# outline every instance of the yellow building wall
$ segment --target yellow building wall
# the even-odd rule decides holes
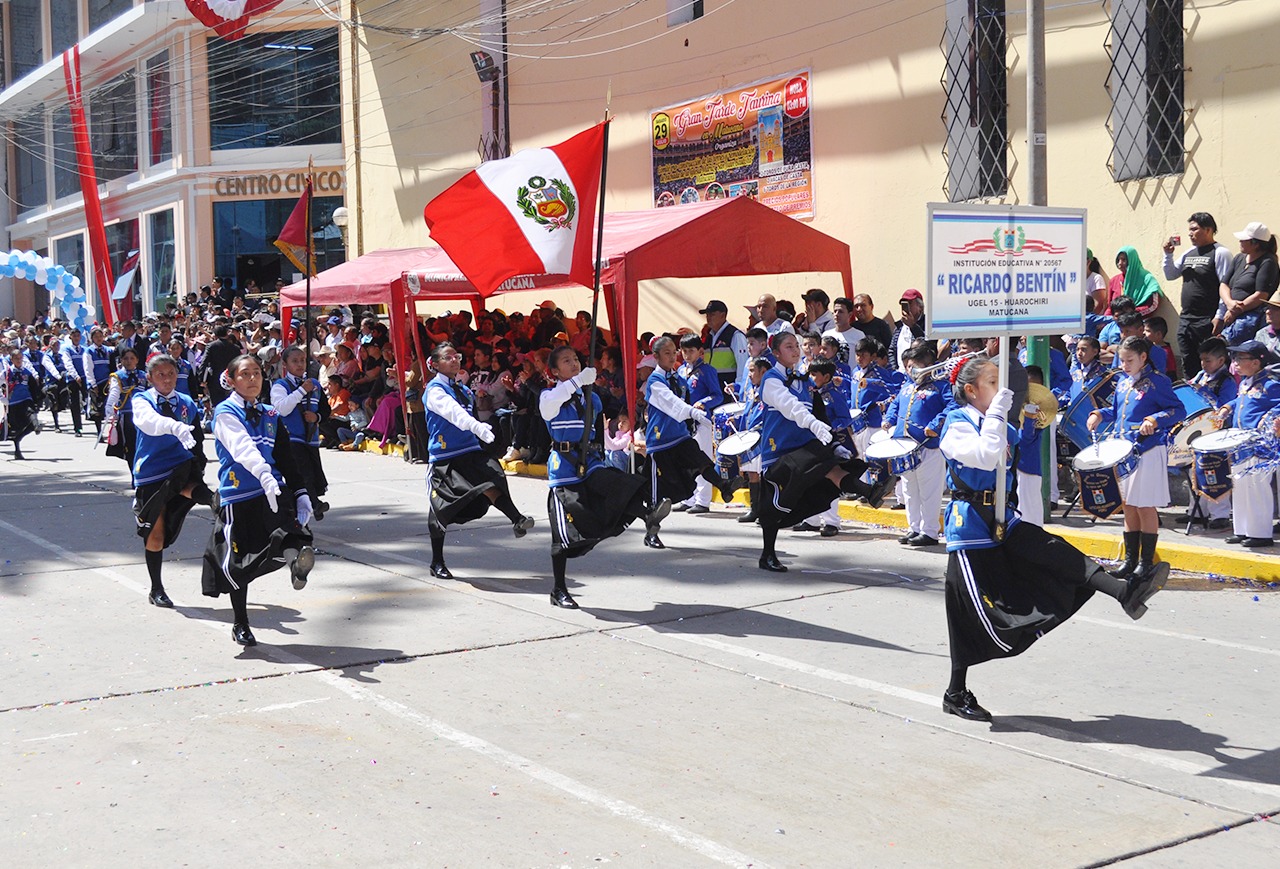
[[[554,143],[600,120],[611,91],[612,124],[607,209],[651,208],[650,111],[726,88],[804,68],[812,70],[815,227],[852,245],[855,289],[873,295],[880,315],[894,310],[900,292],[925,280],[925,203],[945,200],[943,53],[944,8],[935,0],[807,0],[707,0],[703,19],[668,29],[664,4],[653,0],[617,12],[617,2],[588,2],[510,21],[510,132],[513,150]],[[1101,3],[1067,4],[1047,12],[1049,204],[1088,208],[1091,245],[1110,274],[1117,249],[1133,243],[1158,273],[1160,242],[1170,234],[1183,234],[1188,214],[1205,209],[1216,216],[1224,243],[1236,247],[1229,233],[1253,219],[1279,225],[1280,180],[1266,167],[1266,149],[1280,106],[1274,45],[1280,30],[1280,3],[1265,0],[1188,3],[1184,18],[1186,41],[1187,170],[1179,176],[1115,184],[1109,172],[1107,13]],[[478,161],[476,147],[484,123],[484,92],[471,67],[477,3],[448,2],[433,6],[431,26],[455,31],[416,41],[364,28],[347,50],[347,93],[358,78],[359,148],[347,118],[349,199],[363,199],[364,249],[428,244],[421,208]],[[648,282],[642,289],[641,328],[671,328],[700,321],[695,309],[709,297],[724,298],[735,313],[764,289],[795,300],[807,285],[839,286],[833,276],[788,276],[746,280]],[[1011,0],[1008,8],[1009,202],[1027,199],[1025,18],[1023,2]],[[358,14],[364,22],[425,26],[397,4],[359,2]]]

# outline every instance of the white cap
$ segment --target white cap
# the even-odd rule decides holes
[[[1266,225],[1257,221],[1249,223],[1242,231],[1234,233],[1235,237],[1239,240],[1243,240],[1250,239],[1263,242],[1270,241],[1272,234]]]

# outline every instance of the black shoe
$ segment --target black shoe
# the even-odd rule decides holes
[[[753,508],[746,513],[738,518],[737,521],[742,524],[753,523],[757,521],[758,517]]]
[[[301,590],[306,587],[308,574],[314,566],[315,560],[314,548],[310,546],[303,546],[300,550],[298,555],[289,565],[292,583],[294,590]]]
[[[512,526],[515,538],[523,538],[534,525],[535,521],[534,517],[526,515],[521,517],[518,521],[514,522]]]
[[[17,461],[26,459],[21,450],[15,447],[14,451],[13,460]]]
[[[744,487],[746,481],[744,477],[739,476],[727,480],[718,486],[718,490],[724,503],[728,504],[732,502],[735,492],[739,489]]]
[[[944,693],[942,707],[944,712],[969,720],[975,721],[990,722],[992,718],[991,713],[979,705],[973,693],[969,689],[956,694]]]
[[[679,513],[684,512],[690,510],[690,505],[683,502],[675,505],[671,508],[671,512]]]
[[[1242,544],[1247,538],[1242,535],[1232,534],[1224,539],[1224,542],[1230,544]]]
[[[324,516],[331,508],[330,504],[317,498],[313,503],[313,510],[314,518],[318,521],[323,520]]]
[[[905,510],[905,504],[900,503],[897,503],[888,509],[895,510]]]
[[[238,644],[244,646],[257,646],[257,641],[247,624],[235,623],[232,630],[233,640]]]
[[[1208,520],[1207,528],[1210,530],[1221,530],[1232,527],[1232,521],[1228,518],[1223,517]]]
[[[763,570],[774,572],[787,572],[788,568],[779,561],[775,555],[763,555],[759,558],[758,565]]]
[[[832,525],[822,525],[820,531],[820,536],[826,538],[834,537],[838,535],[839,531],[839,527]]]
[[[433,562],[430,566],[430,573],[434,578],[443,579],[453,579],[453,576],[447,567],[443,562]]]
[[[816,525],[807,522],[803,522],[796,525],[792,526],[791,531],[796,532],[816,532],[820,531],[820,527]]]
[[[644,541],[644,545],[649,548],[658,549],[665,549],[665,545],[660,539],[656,531],[651,532],[646,534]]]
[[[647,528],[651,528],[655,529],[669,515],[673,508],[670,499],[663,498],[658,504],[644,519]],[[657,534],[655,530],[651,532],[651,534]]]
[[[78,438],[82,437],[83,435],[81,430],[77,429],[74,433],[75,437]]]
[[[1136,573],[1129,581],[1129,588],[1121,601],[1123,609],[1134,620],[1140,619],[1147,611],[1146,602],[1163,588],[1169,577],[1170,567],[1168,562],[1161,562],[1141,573]]]
[[[913,531],[909,531],[904,535],[896,539],[898,543],[904,545],[909,545],[913,539],[917,536],[917,533]]]
[[[890,491],[892,491],[896,483],[897,477],[886,475],[884,479],[873,485],[866,497],[868,505],[874,508],[879,508]]]
[[[705,514],[710,512],[709,507],[701,505],[695,505],[688,508],[686,512],[690,515],[698,515]]]
[[[173,608],[174,604],[163,589],[156,592],[152,592],[148,594],[148,601],[151,605],[162,608]]]
[[[907,545],[915,547],[934,546],[939,544],[939,540],[927,535],[918,534],[909,541]]]
[[[571,596],[567,590],[561,589],[555,589],[550,595],[550,600],[551,604],[557,607],[569,609],[578,609],[579,607],[575,599]]]
[[[1270,547],[1274,545],[1272,538],[1248,537],[1243,540],[1241,545],[1247,548],[1261,548]]]

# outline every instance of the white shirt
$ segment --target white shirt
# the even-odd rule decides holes
[[[795,330],[791,323],[779,317],[774,320],[771,324],[767,325],[760,323],[759,325],[771,336],[781,332],[788,332],[794,334]]]

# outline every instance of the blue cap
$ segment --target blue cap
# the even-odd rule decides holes
[[[1262,342],[1255,340],[1247,340],[1238,345],[1228,347],[1229,353],[1252,356],[1261,359],[1270,355],[1266,347]]]

